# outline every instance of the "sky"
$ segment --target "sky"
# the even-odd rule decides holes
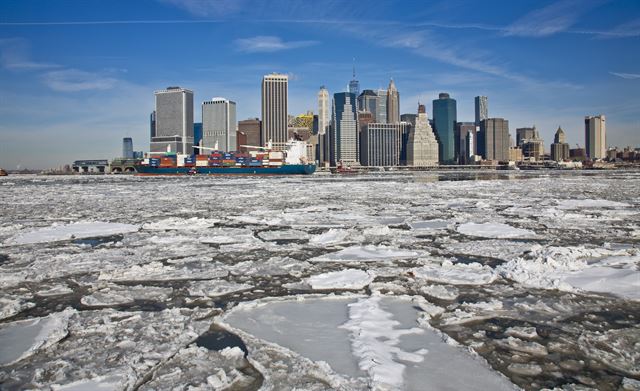
[[[52,168],[81,159],[110,159],[121,155],[122,137],[133,137],[134,150],[149,150],[149,114],[154,108],[154,91],[178,85],[194,91],[194,120],[201,120],[201,101],[220,96],[237,102],[237,119],[260,117],[260,89],[262,76],[272,72],[289,74],[289,115],[317,110],[317,91],[323,84],[333,93],[346,91],[354,64],[361,89],[386,88],[393,77],[400,94],[401,113],[416,113],[418,102],[426,104],[428,115],[439,92],[447,92],[457,101],[458,121],[474,121],[474,96],[488,95],[489,116],[507,118],[512,136],[517,128],[536,125],[548,149],[558,126],[562,127],[572,148],[584,144],[584,115],[606,114],[608,146],[640,146],[640,0],[479,1],[471,0],[413,1],[327,0],[133,0],[3,0],[0,4],[0,168]]]

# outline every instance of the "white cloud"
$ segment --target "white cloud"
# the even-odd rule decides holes
[[[640,79],[640,74],[625,73],[609,72],[612,75],[625,79],[633,80],[634,79]]]
[[[563,0],[562,1],[554,2],[549,5],[531,12],[520,18],[505,28],[505,35],[529,37],[543,37],[548,36],[565,31],[577,22],[580,16],[600,4],[603,1]]]
[[[284,41],[280,38],[275,36],[255,36],[255,37],[236,39],[234,43],[239,51],[250,53],[255,52],[273,52],[311,46],[317,44],[317,41]]]
[[[95,73],[83,71],[75,69],[65,69],[46,72],[42,77],[45,84],[54,91],[65,92],[75,92],[89,90],[107,90],[114,87],[118,80],[114,78],[100,75]]]

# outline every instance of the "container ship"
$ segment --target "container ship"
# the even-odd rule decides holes
[[[308,162],[306,151],[307,145],[304,141],[292,140],[287,143],[286,151],[272,151],[270,142],[267,147],[242,146],[255,149],[248,152],[230,152],[220,151],[216,148],[207,148],[200,146],[200,150],[212,150],[209,154],[185,155],[173,153],[169,150],[165,153],[152,153],[139,164],[134,167],[139,175],[233,175],[237,174],[252,175],[309,175],[315,172],[317,166]]]

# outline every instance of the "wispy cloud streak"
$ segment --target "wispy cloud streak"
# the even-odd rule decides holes
[[[632,80],[636,79],[640,79],[640,74],[627,73],[609,72],[612,75],[625,79]]]
[[[274,36],[255,36],[255,37],[236,39],[234,42],[238,51],[250,53],[257,52],[274,52],[298,48],[306,47],[318,44],[318,41],[305,40],[297,41],[285,41],[278,37]]]

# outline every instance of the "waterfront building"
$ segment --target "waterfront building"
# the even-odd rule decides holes
[[[569,151],[569,155],[571,160],[578,161],[583,161],[587,159],[586,149],[578,147],[577,148],[571,149]]]
[[[517,146],[522,149],[523,157],[525,160],[536,161],[544,160],[544,141],[540,136],[534,124],[534,127],[517,128],[516,131]]]
[[[439,98],[433,101],[433,113],[435,129],[439,143],[439,153],[440,163],[447,164],[456,164],[455,145],[455,131],[457,120],[457,107],[456,100],[451,98],[448,93],[440,93]]]
[[[356,100],[355,95],[347,92],[334,94],[332,109],[332,118],[329,141],[330,157],[331,164],[335,165],[339,162],[347,164],[353,164],[358,162],[358,133],[356,105]]]
[[[360,148],[361,164],[368,166],[396,166],[400,165],[401,155],[403,126],[399,123],[389,124],[373,123],[369,123],[361,130],[360,137]]]
[[[566,141],[566,136],[563,130],[559,126],[556,132],[553,145],[551,143],[551,159],[555,161],[561,161],[569,159],[569,145]]]
[[[379,97],[375,91],[369,89],[365,89],[358,97],[358,106],[359,110],[363,111],[367,111],[371,113],[374,120],[374,122],[380,122],[377,117],[378,101]]]
[[[537,139],[537,132],[535,126],[533,127],[516,128],[516,146],[521,147],[523,143],[527,140]]]
[[[606,130],[605,115],[598,115],[596,116],[585,116],[585,144],[586,154],[591,160],[602,159],[606,158]]]
[[[261,145],[266,145],[270,140],[274,150],[285,150],[287,141],[288,109],[288,75],[273,73],[263,77],[262,84],[262,117],[261,140]]]
[[[488,96],[476,96],[474,100],[475,106],[475,125],[479,127],[481,121],[488,118]]]
[[[202,147],[214,148],[217,143],[218,150],[225,151],[233,151],[237,150],[237,138],[236,103],[224,98],[213,98],[213,100],[202,102],[202,122],[203,126]]]
[[[476,153],[477,128],[474,122],[456,122],[455,139],[455,153],[458,164],[467,164],[472,161],[473,157]]]
[[[387,92],[387,120],[386,122],[391,124],[400,122],[400,110],[399,93],[396,87],[393,79],[391,79],[389,85]]]
[[[488,118],[481,121],[480,130],[478,133],[478,143],[477,141],[478,154],[482,156],[484,160],[505,161],[509,161],[509,147],[510,143],[509,138],[509,127],[508,120],[501,118]]]
[[[126,159],[133,159],[134,157],[133,145],[132,138],[128,137],[124,137],[126,138],[123,138],[122,151],[122,157]]]
[[[509,147],[509,161],[523,161],[523,156],[522,149],[519,147]]]
[[[418,167],[423,166],[433,166],[438,164],[439,160],[439,147],[438,142],[430,124],[426,113],[426,109],[424,105],[418,105],[418,114],[415,121],[415,125],[411,127],[408,138],[407,143],[406,165]]]
[[[378,98],[376,101],[377,105],[376,109],[375,114],[376,123],[388,123],[387,116],[387,90],[379,89],[375,92]]]
[[[169,148],[172,152],[190,154],[193,152],[193,141],[194,137],[193,132],[193,91],[179,87],[168,87],[166,90],[155,91],[155,131],[154,135],[151,139],[150,148],[150,152],[166,152]]]

